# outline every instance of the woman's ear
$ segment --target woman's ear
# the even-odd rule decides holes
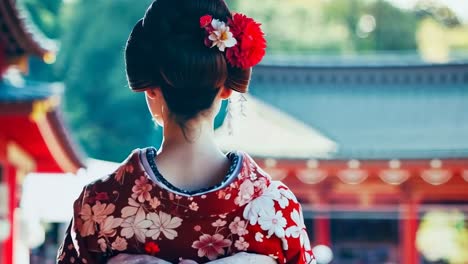
[[[224,100],[229,98],[232,94],[233,90],[225,87],[221,87],[219,94],[220,98]]]
[[[147,96],[148,97],[153,100],[158,98],[160,95],[160,91],[159,87],[152,87],[154,88],[150,88],[145,91],[145,92]]]

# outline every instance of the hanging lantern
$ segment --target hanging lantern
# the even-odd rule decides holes
[[[399,185],[406,181],[410,176],[410,174],[408,171],[399,169],[391,169],[387,170],[384,170],[379,173],[379,177],[385,182],[392,185]]]
[[[368,172],[365,170],[360,169],[360,162],[357,160],[350,160],[348,163],[348,169],[342,170],[338,172],[338,176],[343,182],[348,184],[355,185],[359,184],[365,181],[368,177]]]
[[[368,178],[368,174],[367,171],[359,169],[346,169],[348,170],[343,170],[338,173],[338,177],[345,183],[353,185],[355,185],[359,184],[363,182]]]
[[[421,173],[421,177],[427,182],[433,185],[439,185],[443,184],[447,182],[451,179],[452,175],[452,172],[448,170],[436,169],[428,169],[430,170],[425,170]]]
[[[273,180],[278,180],[278,181],[282,180],[287,177],[287,171],[285,169],[271,168],[265,168],[266,172],[271,176]]]
[[[278,168],[276,167],[277,163],[278,162],[274,159],[267,159],[263,162],[265,163],[265,167],[264,170],[271,176],[273,180],[282,180],[287,177],[288,172],[286,171],[288,170]]]
[[[464,170],[462,173],[462,178],[463,176],[464,180],[468,182],[468,170]]]
[[[306,169],[302,170],[298,170],[297,176],[301,182],[308,184],[317,184],[321,182],[328,176],[327,171],[319,169]]]
[[[314,159],[310,159],[312,160],[307,161],[307,169],[299,170],[297,174],[297,176],[301,182],[308,184],[317,184],[323,181],[328,175],[327,171],[325,170],[319,169],[319,161]]]
[[[406,181],[410,176],[410,175],[409,171],[401,169],[400,170],[401,164],[402,163],[398,160],[393,160],[389,161],[389,169],[383,170],[379,173],[379,177],[385,182],[392,185],[399,185]]]
[[[431,169],[428,169],[421,172],[421,177],[427,182],[435,186],[443,184],[447,182],[451,179],[453,175],[451,171],[442,168],[443,164],[441,160],[435,159],[430,162],[430,165]]]

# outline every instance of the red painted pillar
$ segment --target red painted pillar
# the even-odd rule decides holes
[[[317,216],[314,222],[315,246],[316,245],[325,245],[331,247],[331,242],[330,223],[330,219],[328,214],[321,214]]]
[[[400,241],[401,263],[410,264],[420,264],[419,257],[416,247],[416,236],[418,225],[418,207],[416,202],[409,202],[408,204],[402,205],[400,219]]]
[[[13,264],[14,248],[14,233],[15,225],[14,212],[17,206],[17,198],[16,200],[17,192],[17,183],[16,170],[13,166],[9,165],[5,167],[6,171],[6,180],[8,187],[9,194],[8,195],[8,220],[10,223],[10,233],[8,238],[4,241],[3,246],[3,258],[1,262],[3,264]]]

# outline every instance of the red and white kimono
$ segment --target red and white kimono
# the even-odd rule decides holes
[[[86,186],[74,205],[74,217],[67,231],[65,239],[58,253],[58,263],[104,263],[110,258],[120,253],[137,254],[150,254],[176,264],[180,258],[193,260],[203,263],[242,252],[256,253],[271,256],[279,263],[315,263],[304,223],[301,207],[293,193],[281,182],[272,180],[248,155],[242,152],[236,152],[240,156],[239,167],[234,178],[220,188],[194,195],[185,195],[172,191],[149,175],[147,163],[142,157],[145,150],[136,149],[113,174]]]

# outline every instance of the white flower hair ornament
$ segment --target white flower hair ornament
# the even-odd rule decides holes
[[[215,46],[217,46],[220,51],[224,52],[226,48],[230,48],[236,45],[237,41],[230,30],[229,26],[228,26],[223,22],[217,19],[213,19],[211,23],[212,30],[208,38],[212,43],[211,48]]]
[[[261,29],[261,25],[252,19],[242,14],[237,13],[230,17],[229,16],[227,23],[218,19],[214,19],[211,15],[205,15],[200,18],[200,27],[205,30],[206,34],[204,41],[205,45],[210,48],[218,47],[219,51],[224,53],[229,64],[234,67],[245,69],[255,66],[262,60],[266,52],[266,41],[265,36]]]

